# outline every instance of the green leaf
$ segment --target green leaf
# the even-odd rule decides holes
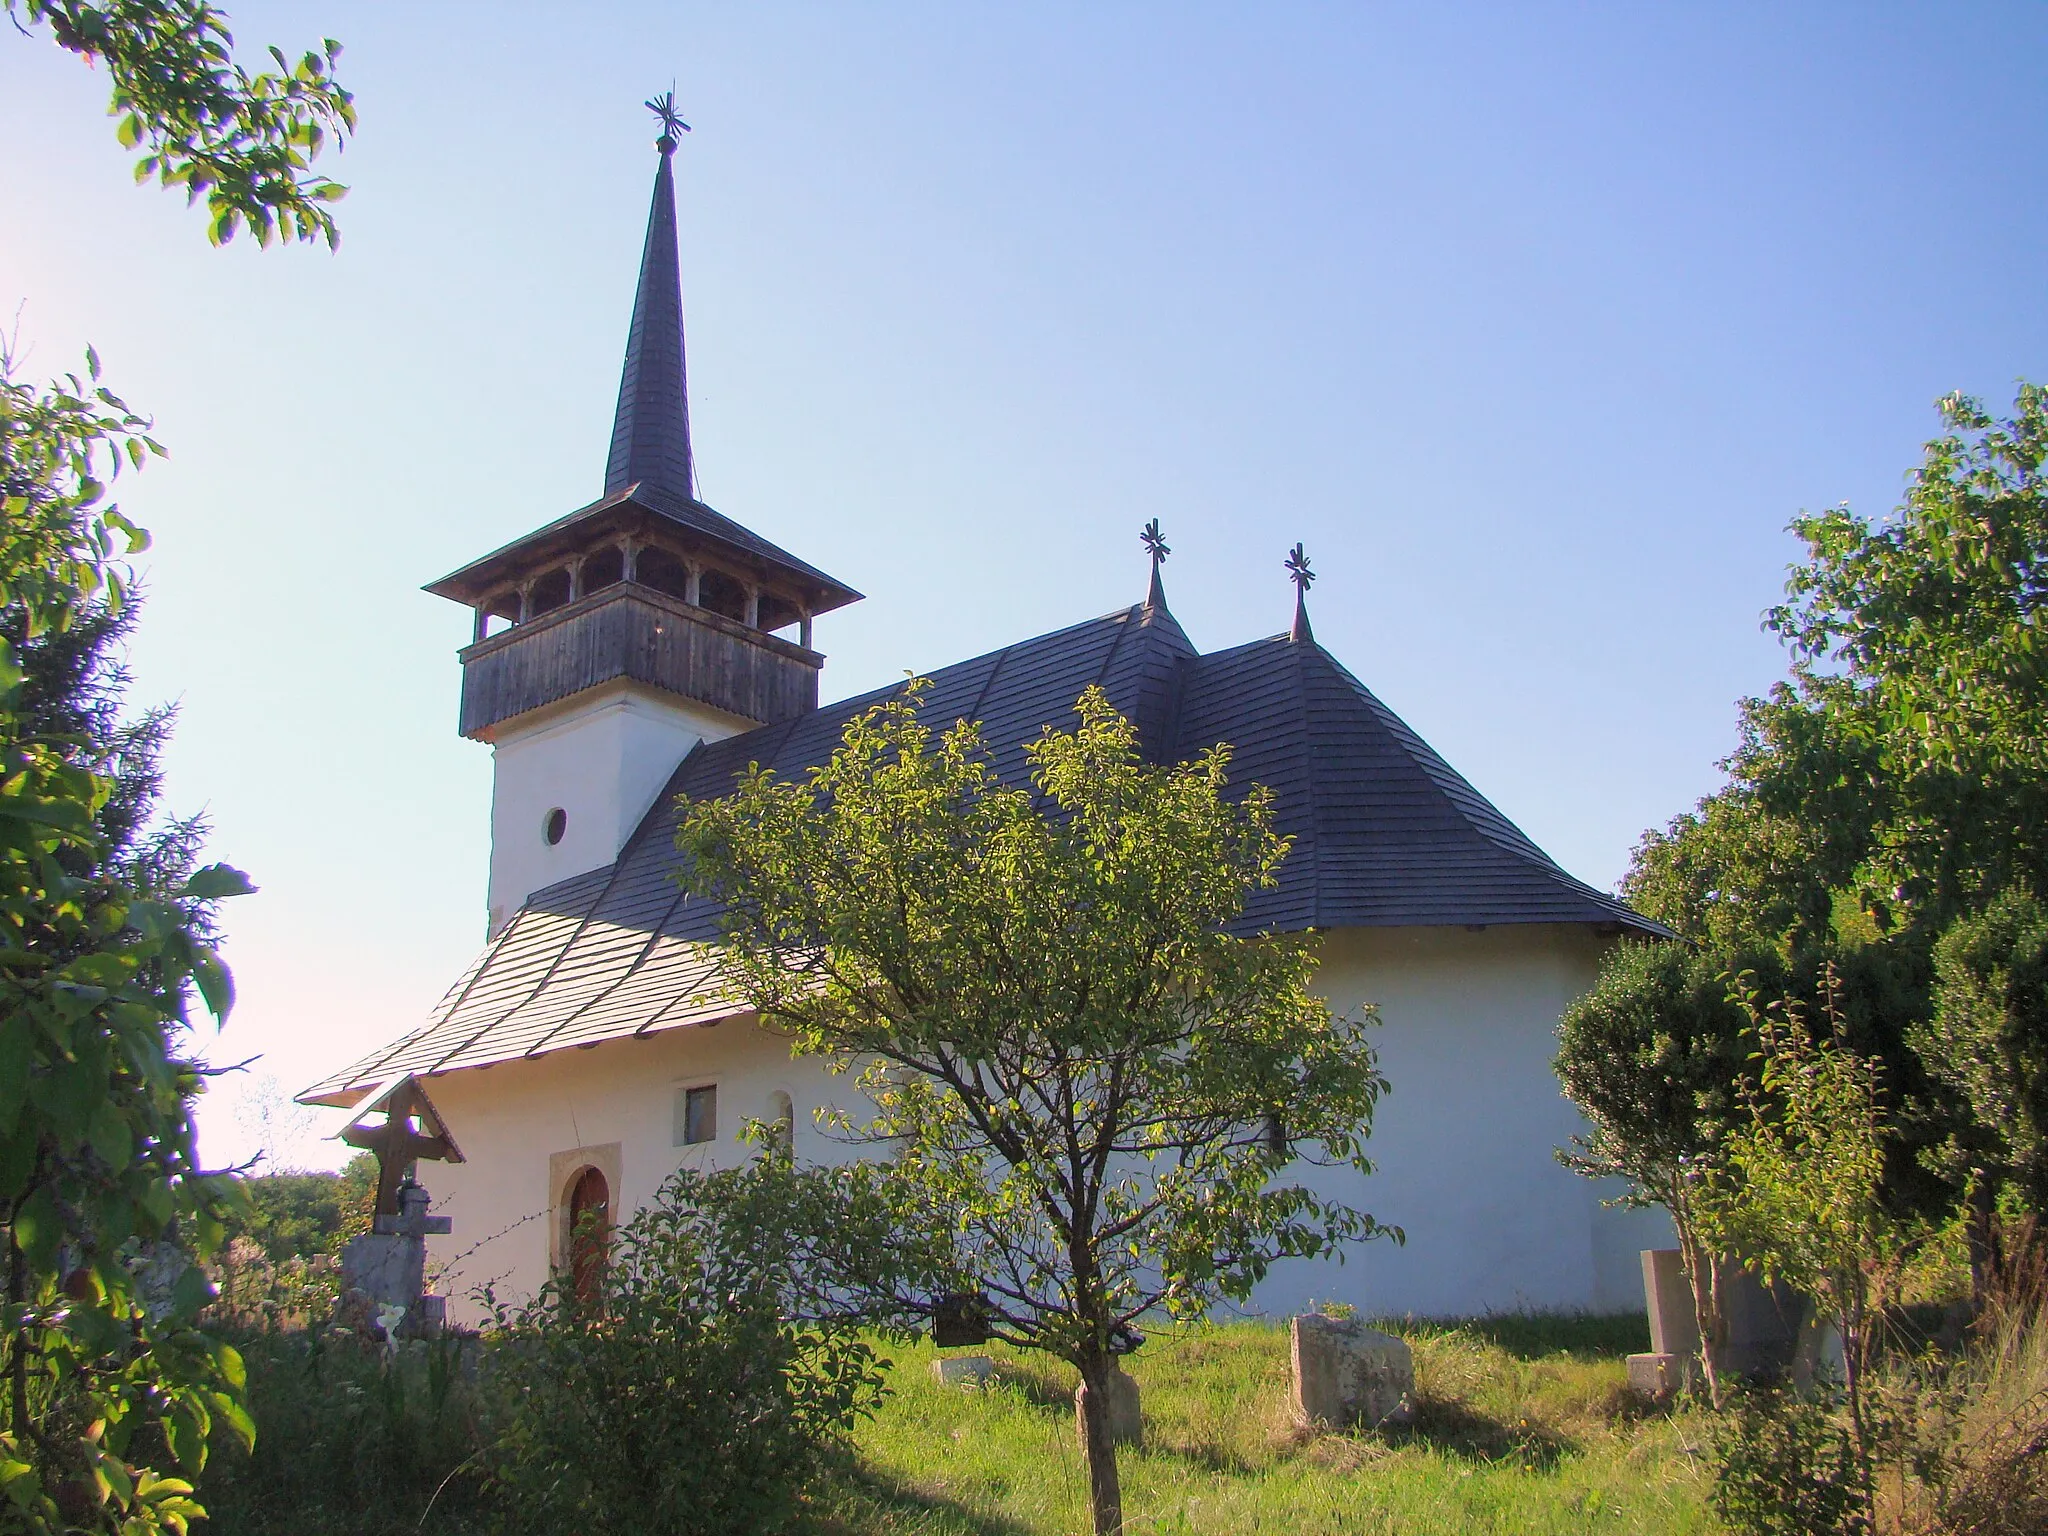
[[[0,796],[0,816],[12,816],[32,823],[70,832],[85,832],[92,828],[92,806],[70,799],[49,798],[26,794]]]
[[[225,963],[210,949],[203,949],[194,954],[192,975],[206,1006],[216,1019],[224,1021],[232,1009],[235,998],[232,975]]]
[[[54,1268],[59,1244],[66,1235],[49,1187],[45,1185],[36,1189],[15,1211],[14,1238],[32,1266],[46,1272]]]
[[[187,1398],[176,1403],[164,1423],[165,1434],[173,1459],[182,1467],[195,1471],[202,1470],[205,1457],[207,1426],[202,1417],[204,1410]]]
[[[195,870],[178,892],[178,896],[199,900],[215,900],[250,894],[257,890],[244,872],[224,863],[218,863]]]
[[[215,1291],[203,1268],[194,1264],[188,1266],[179,1276],[173,1287],[171,1301],[177,1315],[191,1318],[213,1300]]]
[[[123,1169],[129,1164],[134,1152],[133,1134],[126,1115],[115,1103],[108,1101],[101,1104],[94,1114],[90,1134],[90,1140],[94,1150],[112,1169]]]
[[[147,941],[158,942],[183,928],[183,915],[167,903],[151,900],[139,900],[130,905],[126,927]]]
[[[42,1494],[42,1481],[39,1472],[29,1463],[10,1456],[0,1456],[0,1487],[19,1510],[29,1511]]]
[[[238,1350],[224,1340],[215,1338],[209,1341],[215,1367],[222,1379],[234,1393],[246,1391],[247,1375],[245,1362]]]
[[[11,1201],[18,1197],[34,1170],[39,1143],[38,1128],[32,1125],[16,1125],[11,1132],[0,1136],[0,1200]]]
[[[58,975],[61,979],[83,986],[106,988],[117,988],[126,984],[134,974],[135,962],[124,954],[95,952],[78,957],[64,966]]]
[[[176,1213],[175,1197],[170,1189],[160,1181],[152,1180],[135,1193],[134,1197],[137,1204],[150,1219],[155,1230],[160,1231],[170,1223]]]
[[[0,1135],[12,1134],[25,1100],[34,1053],[34,1036],[28,1020],[19,1014],[10,1013],[0,1018]]]
[[[48,1071],[32,1077],[29,1087],[29,1101],[47,1115],[61,1143],[74,1144],[84,1140],[94,1110],[107,1089],[106,1060],[101,1052],[82,1048],[76,1060],[54,1064]]]
[[[245,1452],[254,1450],[257,1435],[257,1428],[251,1415],[244,1406],[226,1393],[215,1393],[211,1398],[216,1414],[228,1425]]]

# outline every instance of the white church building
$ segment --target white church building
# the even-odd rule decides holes
[[[749,1119],[788,1121],[798,1157],[845,1156],[812,1113],[851,1087],[726,1001],[715,986],[717,910],[677,882],[676,797],[714,798],[751,762],[792,777],[831,753],[848,718],[884,694],[821,705],[813,623],[860,594],[700,502],[694,492],[669,127],[664,131],[602,497],[437,580],[427,590],[474,609],[474,642],[461,651],[460,731],[494,753],[488,940],[423,1024],[302,1093],[306,1103],[350,1107],[396,1080],[416,1076],[463,1159],[421,1169],[453,1231],[428,1241],[455,1319],[474,1318],[473,1288],[530,1294],[564,1261],[575,1216],[597,1206],[621,1220],[681,1165],[723,1166],[753,1155],[738,1133]],[[1279,829],[1295,840],[1278,888],[1255,895],[1241,930],[1322,934],[1319,988],[1338,1011],[1377,1004],[1382,1066],[1392,1085],[1372,1126],[1373,1177],[1315,1168],[1348,1202],[1406,1230],[1407,1245],[1363,1244],[1343,1263],[1281,1263],[1255,1297],[1256,1309],[1280,1316],[1313,1300],[1349,1301],[1368,1313],[1465,1314],[1522,1307],[1620,1309],[1642,1305],[1637,1251],[1660,1237],[1661,1218],[1602,1207],[1603,1190],[1559,1166],[1553,1153],[1582,1128],[1550,1070],[1558,1018],[1621,936],[1662,930],[1561,869],[1314,640],[1302,611],[1292,632],[1200,652],[1169,612],[1156,563],[1146,600],[934,671],[927,718],[980,720],[1004,776],[1023,779],[1023,745],[1100,683],[1161,762],[1232,743],[1234,778],[1274,789]]]

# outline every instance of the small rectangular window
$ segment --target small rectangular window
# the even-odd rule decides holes
[[[675,1145],[695,1145],[715,1141],[717,1134],[715,1085],[687,1088],[678,1096]]]

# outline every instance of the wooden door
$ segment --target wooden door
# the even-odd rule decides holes
[[[583,1302],[595,1301],[601,1293],[603,1272],[609,1241],[609,1190],[607,1181],[599,1169],[590,1167],[583,1170],[572,1189],[569,1202],[569,1231],[570,1277],[574,1294]]]

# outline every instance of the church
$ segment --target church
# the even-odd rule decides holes
[[[460,732],[493,751],[488,940],[423,1024],[301,1093],[306,1104],[373,1109],[399,1086],[430,1111],[454,1160],[421,1166],[449,1232],[428,1239],[454,1319],[474,1320],[476,1287],[527,1295],[570,1258],[569,1234],[586,1211],[624,1220],[680,1165],[726,1166],[752,1154],[739,1132],[750,1119],[782,1123],[800,1159],[845,1156],[813,1113],[853,1089],[718,994],[716,906],[686,897],[676,877],[676,797],[715,798],[752,762],[793,777],[830,754],[847,719],[887,693],[822,704],[814,625],[861,594],[698,500],[692,459],[672,159],[682,127],[667,105],[602,496],[447,575],[426,589],[474,611],[473,641],[461,651]],[[1024,745],[1098,683],[1162,763],[1230,742],[1235,780],[1269,785],[1292,850],[1277,888],[1254,894],[1241,931],[1321,934],[1318,988],[1337,1011],[1377,1005],[1382,1066],[1392,1086],[1373,1123],[1374,1176],[1316,1168],[1305,1176],[1407,1234],[1406,1245],[1362,1244],[1344,1262],[1280,1263],[1255,1297],[1253,1310],[1279,1317],[1318,1301],[1349,1302],[1369,1314],[1457,1315],[1520,1308],[1628,1309],[1642,1304],[1636,1250],[1654,1244],[1661,1220],[1602,1206],[1604,1190],[1560,1167],[1554,1155],[1582,1126],[1550,1070],[1557,1020],[1620,939],[1663,930],[1560,868],[1313,639],[1302,568],[1289,632],[1200,651],[1169,611],[1157,550],[1142,601],[934,671],[926,718],[979,720],[1005,779],[1024,779]]]

